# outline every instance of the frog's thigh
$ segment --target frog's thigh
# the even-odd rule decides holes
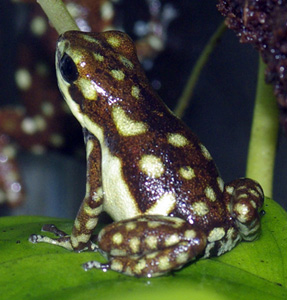
[[[93,266],[99,268],[107,268],[132,276],[147,276],[149,277],[161,275],[171,270],[179,268],[203,252],[206,245],[206,239],[205,234],[198,230],[182,219],[162,216],[142,216],[135,218],[111,224],[102,230],[99,235],[99,247],[109,255],[109,265],[103,265],[98,264]]]
[[[225,197],[229,200],[232,213],[235,218],[235,223],[237,227],[242,238],[247,241],[251,241],[257,238],[260,232],[260,216],[259,211],[263,205],[264,197],[263,191],[260,185],[256,181],[246,178],[241,178],[243,179],[238,179],[231,182],[225,187]]]

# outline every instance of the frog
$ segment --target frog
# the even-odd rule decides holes
[[[106,271],[111,270],[130,276],[139,277],[156,277],[173,272],[198,259],[219,256],[231,250],[241,241],[253,241],[259,237],[261,229],[260,221],[264,195],[262,187],[256,181],[246,178],[239,178],[225,184],[209,152],[187,125],[168,108],[151,86],[138,59],[133,41],[126,33],[111,30],[100,33],[90,33],[78,31],[67,31],[58,38],[56,53],[56,71],[59,88],[71,111],[82,127],[86,149],[87,174],[85,195],[74,222],[71,235],[67,234],[51,224],[44,225],[42,230],[56,234],[55,238],[39,234],[32,234],[29,239],[33,244],[43,242],[60,246],[73,251],[93,251],[102,253],[107,262],[91,261],[82,265],[86,271],[94,268]],[[96,237],[93,233],[98,227],[99,215],[104,211],[115,221],[100,230]]]

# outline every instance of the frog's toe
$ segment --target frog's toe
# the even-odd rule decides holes
[[[53,224],[46,224],[42,227],[41,231],[45,232],[49,232],[53,234],[59,238],[51,238],[43,235],[37,234],[33,234],[29,237],[29,241],[32,243],[46,243],[55,245],[60,246],[64,248],[69,250],[73,250],[73,247],[71,243],[71,239],[69,235],[68,235],[63,231],[59,229]]]
[[[41,235],[34,234],[30,235],[30,236],[28,240],[30,242],[35,244],[38,243],[38,240],[43,238],[43,236]]]
[[[77,236],[69,235],[52,224],[44,224],[41,230],[45,232],[49,232],[53,234],[59,238],[52,238],[42,235],[36,234],[32,234],[29,238],[30,243],[46,243],[56,245],[64,248],[68,250],[73,250],[78,252],[87,251],[99,251],[98,246],[91,239],[90,241],[91,235],[81,235]]]
[[[41,231],[45,232],[49,232],[52,233],[57,236],[61,237],[68,236],[68,234],[63,231],[59,229],[53,224],[46,224],[42,227]]]
[[[29,237],[29,242],[34,243],[46,243],[55,245],[60,246],[64,248],[69,250],[73,250],[73,248],[69,236],[61,237],[57,239],[54,239],[43,235],[33,234]]]

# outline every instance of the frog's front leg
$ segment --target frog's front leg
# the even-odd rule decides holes
[[[180,218],[160,216],[161,215],[147,215],[110,224],[99,233],[98,240],[98,247],[108,255],[108,263],[102,264],[96,261],[92,261],[84,264],[85,271],[92,268],[103,269],[109,269],[132,276],[141,277],[156,277],[175,269],[179,269],[185,264],[204,252],[206,245],[206,237],[204,233]]]
[[[225,190],[224,197],[229,211],[233,217],[236,225],[238,229],[239,233],[243,240],[248,241],[253,241],[259,236],[260,232],[260,214],[259,212],[263,205],[264,199],[264,194],[262,189],[260,185],[255,181],[251,179],[245,178],[241,178],[243,179],[238,179],[231,182],[225,186]]]
[[[101,182],[101,153],[98,141],[92,136],[86,141],[87,155],[87,175],[86,194],[75,220],[71,236],[60,230],[53,225],[44,225],[42,229],[44,231],[53,233],[60,237],[56,239],[53,239],[46,236],[34,234],[30,236],[29,241],[35,243],[43,242],[61,246],[67,249],[72,250],[80,251],[86,248],[93,249],[96,247],[91,241],[91,235],[97,224],[99,215],[102,211],[103,198],[103,194]]]

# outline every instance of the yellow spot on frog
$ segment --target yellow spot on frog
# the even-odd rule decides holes
[[[133,253],[138,253],[139,251],[140,245],[140,241],[138,237],[133,237],[129,242],[129,246]]]
[[[127,254],[125,250],[121,249],[111,249],[110,254],[110,255],[115,256],[126,256]]]
[[[183,264],[187,262],[189,258],[189,257],[188,253],[182,252],[183,253],[179,253],[176,257],[176,260],[177,264]]]
[[[170,267],[169,258],[167,256],[163,256],[159,258],[158,266],[160,270],[166,270]]]
[[[156,249],[157,247],[157,237],[155,236],[150,235],[152,236],[148,236],[145,240],[146,245],[150,248],[148,249]]]
[[[130,231],[135,229],[137,225],[136,226],[136,222],[128,222],[125,227],[126,230],[129,231]]]
[[[114,69],[115,70],[111,70],[110,72],[113,78],[119,81],[123,80],[125,77],[125,73],[124,75],[123,71]]]
[[[99,215],[102,211],[102,205],[99,205],[101,206],[95,208],[91,208],[86,202],[84,205],[84,210],[87,215],[91,217],[94,217]]]
[[[219,240],[223,238],[225,234],[225,230],[221,227],[216,227],[218,228],[214,228],[209,234],[208,237],[208,241],[210,242],[214,242]]]
[[[247,187],[243,185],[244,186],[241,186],[237,187],[237,190],[240,190],[248,188]]]
[[[207,203],[201,202],[195,202],[192,206],[193,209],[196,215],[201,216],[202,216],[206,215],[209,211],[209,209],[207,205],[205,204]]]
[[[115,259],[111,262],[111,269],[118,272],[122,272],[123,268],[123,265],[119,260]]]
[[[244,199],[248,198],[248,194],[244,193],[245,194],[240,194],[237,198],[237,200],[240,199],[244,198],[242,199]]]
[[[96,192],[93,193],[92,200],[96,202],[102,201],[101,200],[103,197],[103,191],[102,187],[99,187]]]
[[[183,219],[177,218],[173,218],[172,223],[173,221],[172,227],[178,229],[176,228],[180,228],[185,222]]]
[[[76,237],[72,235],[71,236],[71,243],[73,247],[78,247],[79,244],[78,237]]]
[[[83,52],[83,51],[73,49],[75,50],[73,50],[67,49],[66,52],[73,60],[76,65],[80,65],[81,63],[85,62],[85,58]],[[60,51],[64,53],[64,49],[63,51]],[[64,45],[61,47],[65,47]],[[57,47],[60,48],[60,47],[61,46]]]
[[[192,178],[196,177],[195,174],[194,170],[189,166],[184,166],[186,167],[181,167],[179,171],[180,176],[187,180],[191,180]]]
[[[116,38],[118,37],[111,36],[107,38],[107,42],[114,48],[119,47],[121,43],[120,39]]]
[[[250,203],[252,206],[252,207],[256,209],[257,207],[256,203],[252,200],[251,199]]]
[[[91,230],[95,228],[97,224],[98,220],[98,218],[92,218],[88,220],[86,224],[86,228],[89,230]]]
[[[119,59],[123,64],[124,66],[130,69],[133,69],[134,65],[130,60],[125,57],[121,55],[119,55]]]
[[[75,228],[79,230],[80,228],[80,221],[77,219],[76,218],[74,224]]]
[[[154,155],[143,155],[140,160],[139,163],[140,170],[148,176],[152,178],[158,178],[163,175],[164,171],[164,166],[162,162],[161,158],[158,157]]]
[[[239,203],[236,203],[233,210],[237,212],[237,218],[241,223],[245,223],[248,219],[248,215],[249,209],[247,205]]]
[[[146,260],[144,259],[140,259],[137,264],[136,264],[134,268],[134,272],[137,274],[141,273],[141,272],[146,266]]]
[[[257,191],[250,189],[248,189],[248,192],[253,195],[257,197],[260,197],[259,193]]]
[[[168,143],[176,147],[183,147],[189,144],[189,143],[188,139],[181,134],[175,133],[169,133],[167,139],[168,137]]]
[[[113,243],[118,245],[122,243],[123,241],[123,236],[122,234],[118,232],[119,233],[115,233],[112,238]]]
[[[213,189],[209,186],[207,186],[204,192],[205,192],[205,194],[208,199],[209,200],[213,202],[216,201],[216,195]]]
[[[95,38],[89,35],[85,34],[84,33],[81,37],[88,42],[95,44],[101,45],[100,44],[99,40],[98,40]]]
[[[85,243],[89,241],[90,237],[91,236],[86,234],[82,234],[76,237],[76,238],[79,244],[80,243]]]
[[[224,183],[221,177],[217,177],[217,181],[220,191],[223,192],[224,190]]]
[[[184,236],[187,240],[191,240],[195,238],[196,236],[196,232],[194,230],[190,229],[191,230],[186,230],[184,234]]]
[[[132,136],[142,134],[146,132],[147,130],[147,126],[146,124],[142,122],[138,122],[131,119],[129,117],[121,107],[115,106],[112,111],[112,116],[118,131],[121,135],[126,136]]]
[[[81,78],[78,81],[78,85],[84,97],[89,100],[97,100],[97,92],[95,87],[91,81],[87,79]]]
[[[234,191],[234,187],[230,186],[227,186],[226,188],[226,192],[231,195],[232,195]]]
[[[200,143],[200,147],[203,155],[207,160],[212,160],[212,158],[209,152],[205,146],[201,144]]]
[[[103,62],[104,60],[104,58],[101,54],[97,53],[92,54],[94,55],[95,60],[100,61],[98,62]]]
[[[167,247],[172,246],[176,244],[180,241],[179,237],[177,233],[175,233],[171,235],[165,239],[165,246]]]
[[[264,193],[262,189],[259,184],[255,186],[256,190],[257,190],[261,197],[264,197]]]
[[[132,86],[131,93],[131,94],[134,98],[139,99],[140,90],[137,86]]]
[[[153,252],[146,255],[146,258],[150,260],[154,259],[155,258],[156,258],[159,253],[158,251],[154,252]]]
[[[147,221],[147,226],[150,228],[156,228],[160,226],[161,226],[161,222],[155,221],[149,221],[148,223]]]
[[[131,276],[134,276],[134,272],[133,274],[131,267],[126,267],[125,272],[124,270],[124,274]]]

